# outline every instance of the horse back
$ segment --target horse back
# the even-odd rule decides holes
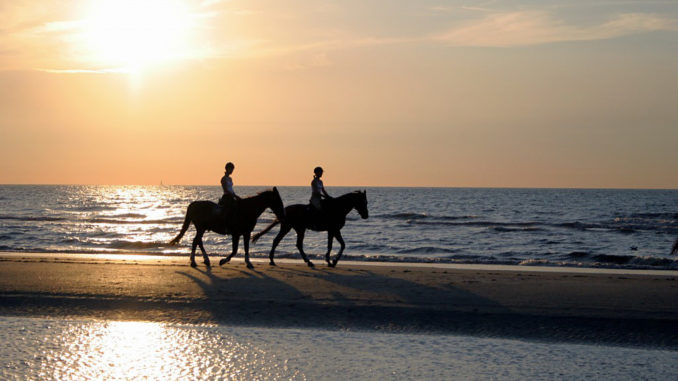
[[[294,204],[286,207],[285,210],[287,222],[291,225],[297,227],[304,227],[312,230],[323,231],[331,229],[341,229],[345,222],[345,217],[329,211],[325,211],[314,217],[312,210],[313,206],[309,204]]]
[[[220,219],[215,214],[218,207],[217,204],[211,201],[201,200],[199,201],[195,201],[190,203],[187,210],[187,214],[195,225],[212,230],[214,230],[214,224],[221,225],[215,221]]]

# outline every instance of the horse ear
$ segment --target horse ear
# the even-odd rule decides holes
[[[278,190],[276,186],[274,186],[272,190],[277,193],[278,193]]]

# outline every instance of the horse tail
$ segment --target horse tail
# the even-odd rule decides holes
[[[672,248],[671,254],[677,254],[678,252],[678,239],[676,239]]]
[[[262,231],[257,233],[252,236],[251,241],[252,243],[256,243],[257,240],[262,236],[268,232],[280,222],[277,218],[268,226],[263,230]]]
[[[182,238],[185,233],[188,229],[190,225],[191,219],[189,215],[190,205],[187,209],[187,210],[184,222],[180,232],[176,237],[169,242],[169,245],[177,245]]]

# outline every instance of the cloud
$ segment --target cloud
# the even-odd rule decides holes
[[[466,22],[441,34],[434,36],[433,39],[455,46],[505,47],[544,44],[554,42],[604,40],[637,33],[668,30],[678,30],[678,22],[674,19],[652,14],[638,13],[621,14],[604,23],[592,26],[580,26],[569,24],[554,18],[548,11],[523,11],[521,12],[493,13],[483,18]]]
[[[109,74],[113,73],[124,74],[130,74],[130,69],[120,68],[94,69],[44,69],[38,68],[33,70],[50,73],[67,74]]]

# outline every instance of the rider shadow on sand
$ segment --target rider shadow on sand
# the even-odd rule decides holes
[[[278,327],[354,328],[415,329],[447,331],[460,325],[451,324],[456,320],[468,321],[468,313],[459,311],[459,305],[484,305],[495,311],[505,311],[503,307],[492,301],[455,287],[431,287],[394,276],[382,275],[368,271],[358,270],[339,271],[321,270],[312,272],[286,268],[267,268],[263,271],[237,270],[229,267],[215,271],[198,269],[193,272],[177,272],[192,280],[203,290],[206,300],[199,303],[200,307],[209,313],[216,320],[222,323]],[[220,274],[225,269],[228,273]]]
[[[418,274],[402,274],[412,271],[406,268],[394,269],[392,275],[361,269],[353,269],[304,271],[285,268],[268,268],[256,277],[241,282],[249,293],[263,284],[267,290],[253,298],[235,300],[228,310],[220,309],[218,315],[232,320],[232,315],[242,316],[241,311],[250,311],[249,316],[242,318],[246,323],[265,326],[308,327],[338,329],[357,328],[393,332],[430,332],[553,342],[589,343],[639,346],[662,343],[675,337],[672,322],[661,322],[651,319],[630,320],[522,312],[450,283],[444,282],[431,286],[416,282]],[[299,280],[299,277],[315,278],[315,281]]]
[[[258,324],[267,325],[273,320],[279,319],[277,310],[275,306],[282,301],[293,301],[305,298],[304,294],[285,282],[261,273],[255,270],[244,270],[228,267],[223,269],[229,273],[237,273],[236,277],[232,275],[221,276],[216,274],[209,268],[203,270],[198,268],[192,272],[178,271],[177,274],[187,277],[197,284],[202,290],[206,299],[205,303],[199,303],[202,309],[206,310],[216,322],[247,325]]]

